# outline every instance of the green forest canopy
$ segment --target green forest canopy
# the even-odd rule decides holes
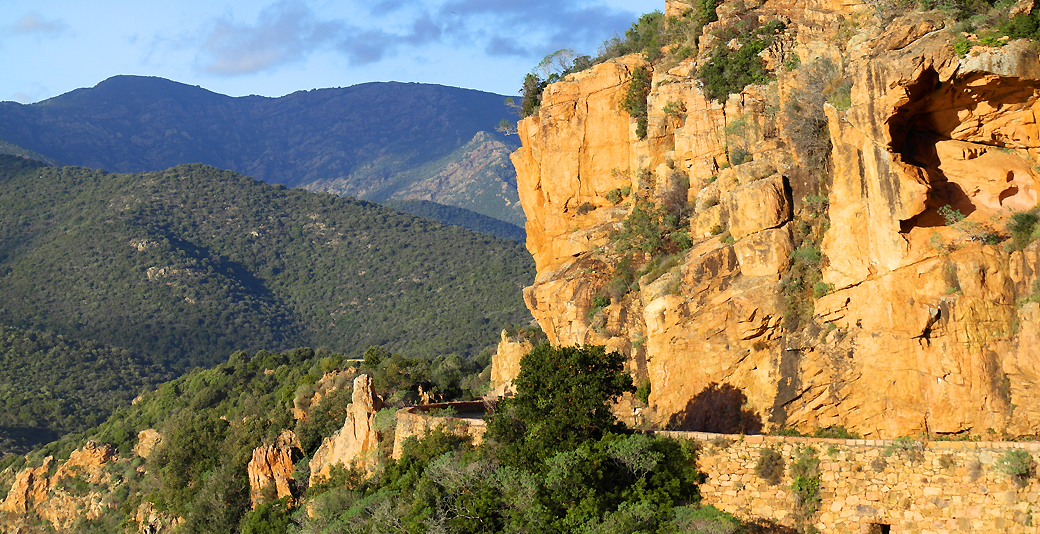
[[[554,414],[554,428],[576,439],[552,444],[527,435],[543,416],[540,409],[559,399],[558,385],[582,405],[603,407],[617,391],[630,389],[631,381],[616,353],[606,354],[601,347],[542,347],[521,363],[522,372],[549,374],[517,385],[522,398],[517,405],[502,406],[503,424],[492,424],[482,445],[474,446],[468,437],[439,429],[420,439],[409,437],[399,460],[388,457],[394,438],[394,406],[378,412],[375,425],[381,436],[378,453],[382,466],[374,477],[363,481],[358,470],[335,468],[329,477],[308,486],[309,462],[322,438],[341,427],[351,387],[328,393],[305,420],[294,420],[289,414],[296,395],[323,373],[358,365],[326,351],[298,349],[280,353],[233,353],[226,363],[207,369],[198,369],[145,395],[136,405],[121,409],[101,426],[34,451],[27,459],[11,456],[0,462],[0,491],[12,482],[14,470],[39,463],[49,454],[61,461],[88,439],[115,445],[121,458],[105,470],[113,474],[114,488],[81,482],[81,491],[104,491],[106,505],[95,519],[77,521],[76,532],[115,532],[132,519],[142,502],[185,520],[180,530],[197,533],[486,532],[688,533],[701,532],[763,532],[772,525],[743,524],[732,516],[698,502],[695,443],[630,433],[607,412],[598,431],[588,433],[587,414]],[[302,455],[294,457],[294,503],[271,496],[251,512],[246,466],[257,446],[273,442],[283,429],[293,429],[303,443]],[[414,391],[425,378],[402,373],[399,355],[368,354],[356,372],[372,374],[390,388],[378,391],[386,398],[399,398],[402,391]],[[138,431],[156,427],[164,438],[147,459],[132,455]],[[573,367],[594,367],[593,376],[577,383]]]
[[[530,322],[520,291],[533,280],[533,261],[521,245],[403,214],[363,201],[266,185],[250,178],[202,165],[188,165],[147,174],[113,174],[76,167],[51,168],[23,157],[0,155],[0,335],[0,354],[4,365],[0,373],[0,450],[14,450],[90,426],[145,388],[197,366],[213,365],[235,350],[284,350],[296,346],[327,347],[338,352],[356,353],[375,345],[424,359],[453,355],[466,362],[494,343],[502,327]]]
[[[81,168],[37,166],[14,156],[0,156],[0,321],[9,325],[53,332],[126,348],[178,370],[212,363],[236,349],[281,349],[305,345],[347,350],[379,344],[425,357],[455,352],[472,355],[494,341],[501,327],[530,320],[519,291],[533,280],[533,261],[521,245],[402,214],[368,202],[266,185],[248,177],[198,164],[145,174],[113,174]]]

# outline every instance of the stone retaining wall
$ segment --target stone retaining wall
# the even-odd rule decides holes
[[[796,507],[792,494],[789,470],[799,448],[810,445],[819,453],[821,475],[819,511],[811,519],[817,530],[827,533],[857,533],[1040,532],[1040,503],[1040,484],[1033,474],[1021,488],[1011,477],[996,469],[997,461],[1010,449],[1025,449],[1035,461],[1040,453],[1040,442],[911,442],[891,440],[837,439],[729,435],[695,432],[655,432],[658,436],[698,440],[703,446],[698,458],[698,467],[707,478],[699,488],[704,502],[736,515],[762,517],[793,527]],[[781,453],[786,465],[781,483],[771,485],[756,474],[756,466],[764,448],[772,448]]]
[[[486,427],[482,418],[485,411],[485,404],[481,401],[431,404],[403,408],[397,412],[393,451],[392,457],[399,460],[403,451],[403,445],[406,439],[411,436],[422,437],[436,428],[450,425],[456,433],[466,434],[472,437],[474,446],[481,443]],[[455,412],[456,416],[446,416],[437,411],[452,408]],[[436,415],[429,415],[432,411]]]

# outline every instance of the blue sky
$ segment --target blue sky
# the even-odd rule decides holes
[[[370,81],[392,81],[434,83],[507,94],[517,93],[523,76],[545,55],[563,47],[592,55],[604,40],[623,31],[642,13],[664,9],[664,0],[263,0],[256,2],[233,0],[96,0],[0,0],[0,55],[4,74],[0,78],[0,99],[32,103],[82,87],[90,87],[111,76],[122,74],[159,76],[234,96],[249,95],[280,96],[299,90],[347,86]]]

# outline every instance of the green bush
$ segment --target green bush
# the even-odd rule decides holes
[[[1020,449],[1013,449],[1005,452],[997,461],[995,465],[996,469],[1012,478],[1019,486],[1023,486],[1028,478],[1033,473],[1034,467],[1033,459],[1031,455],[1028,451]]]
[[[851,108],[852,101],[851,94],[852,84],[851,80],[846,80],[836,87],[833,91],[827,98],[827,102],[839,110],[845,111]]]
[[[648,121],[647,98],[651,89],[652,73],[650,69],[645,67],[637,67],[633,71],[621,103],[621,108],[627,112],[631,117],[637,119],[637,128],[636,132],[638,139],[644,139],[647,134]]]
[[[284,534],[290,523],[290,515],[287,510],[288,506],[287,497],[272,501],[262,503],[243,517],[241,527],[241,534]]]
[[[776,19],[760,26],[755,18],[744,19],[733,27],[722,30],[716,37],[721,44],[714,49],[708,62],[701,66],[696,74],[703,84],[706,96],[711,100],[725,101],[729,94],[740,93],[747,85],[766,83],[769,79],[763,60],[758,54],[770,46],[778,35],[785,30],[785,25]],[[724,44],[735,37],[741,46],[734,51]]]
[[[639,385],[636,390],[635,396],[644,404],[648,404],[648,400],[652,389],[651,382],[648,380]]]
[[[924,459],[923,451],[925,446],[924,443],[908,436],[902,436],[895,439],[884,451],[885,456],[890,456],[893,454],[898,454],[904,457],[908,461],[912,463],[918,463]]]
[[[680,101],[679,102],[669,100],[662,110],[667,117],[683,119],[685,118],[687,109],[685,103]]]
[[[697,40],[705,23],[717,20],[715,9],[720,0],[698,0],[696,8],[678,17],[667,18],[659,11],[644,14],[627,29],[623,36],[616,36],[604,42],[597,57],[577,56],[570,62],[556,62],[559,72],[549,73],[548,69],[541,68],[544,77],[532,72],[526,76],[521,87],[522,100],[520,107],[521,117],[527,117],[538,112],[545,87],[571,73],[587,69],[595,65],[627,54],[642,53],[649,62],[657,62],[664,57],[662,48],[671,47],[671,57],[679,59],[695,57],[697,48]],[[632,114],[639,122],[640,139],[645,138],[646,122],[645,115]],[[543,67],[562,51],[558,51],[544,58],[538,67]]]
[[[632,210],[628,217],[624,220],[619,231],[612,236],[612,241],[620,254],[627,254],[633,252],[641,252],[653,255],[667,249],[674,248],[675,244],[671,237],[679,222],[679,218],[649,199],[637,197]]]
[[[937,212],[944,220],[947,226],[955,228],[962,235],[965,240],[990,244],[995,244],[999,242],[1001,238],[999,234],[992,228],[988,224],[965,220],[965,215],[958,210],[953,209],[949,204],[938,208]]]
[[[729,161],[735,166],[740,165],[746,162],[751,161],[752,155],[749,151],[743,148],[734,148],[729,151]]]
[[[1013,214],[1007,224],[1007,229],[1011,236],[1011,240],[1010,247],[1014,250],[1021,250],[1040,237],[1040,206],[1024,212],[1017,212]]]
[[[587,313],[587,315],[590,319],[605,308],[610,305],[611,301],[609,297],[605,295],[596,295],[591,302],[591,306]]]
[[[833,290],[833,284],[829,284],[822,281],[818,281],[813,286],[813,294],[814,298],[818,299],[824,296],[829,293]]]
[[[790,475],[792,479],[791,490],[794,495],[798,510],[796,515],[803,521],[807,521],[818,511],[821,502],[820,489],[821,473],[819,467],[818,451],[810,446],[805,446],[798,449],[796,461],[790,466]]]
[[[517,391],[516,396],[500,401],[488,424],[488,437],[503,445],[508,463],[518,466],[545,459],[557,452],[572,450],[584,441],[599,439],[604,433],[625,428],[611,412],[609,403],[618,399],[625,392],[635,392],[631,377],[624,370],[624,356],[617,352],[606,352],[603,346],[555,347],[542,343],[521,359],[521,370],[514,381]]]
[[[824,428],[817,428],[813,434],[813,437],[820,438],[843,439],[858,439],[861,437],[858,433],[852,432],[841,426],[831,426]]]
[[[819,249],[809,244],[805,244],[793,251],[790,256],[793,262],[810,265],[818,265],[822,259],[822,254]]]
[[[667,46],[671,48],[670,55],[676,59],[684,59],[694,57],[697,51],[697,38],[701,35],[704,24],[717,20],[716,8],[720,0],[697,0],[695,8],[677,17],[666,18],[658,11],[642,15],[625,33],[623,37],[615,37],[603,43],[600,54],[592,63],[599,63],[617,57],[634,53],[642,53],[650,61],[654,62],[665,58],[661,49]]]
[[[783,457],[779,452],[772,448],[762,448],[755,470],[756,474],[771,485],[775,485],[779,484],[783,475],[785,465]]]
[[[1040,9],[1034,8],[1030,13],[1017,16],[1009,19],[1001,23],[998,27],[998,33],[1006,35],[1012,39],[1018,39],[1023,38],[1035,41],[1040,40]]]
[[[740,521],[732,515],[709,505],[703,506],[690,505],[682,507],[675,508],[673,523],[680,528],[680,532],[687,532],[701,534],[732,534],[738,532],[743,532]]]

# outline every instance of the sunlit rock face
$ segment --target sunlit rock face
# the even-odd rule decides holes
[[[374,472],[378,465],[378,434],[374,422],[377,412],[382,406],[382,400],[374,393],[371,376],[364,374],[356,377],[353,383],[352,402],[348,407],[343,427],[331,436],[324,439],[321,445],[310,461],[310,483],[314,484],[322,477],[327,477],[333,466],[340,465],[347,467],[354,466],[369,473]]]
[[[283,430],[274,444],[264,445],[255,449],[247,466],[247,475],[249,480],[251,504],[254,508],[270,499],[288,498],[290,504],[300,496],[294,493],[294,464],[302,455],[302,447],[294,432],[289,430]]]
[[[767,2],[747,6],[763,20],[777,16],[788,23],[788,36],[762,55],[775,66],[796,53],[804,66],[821,57],[843,66],[842,77],[852,83],[850,106],[825,106],[826,129],[832,148],[825,181],[826,215],[810,214],[803,155],[793,148],[782,114],[790,97],[801,89],[799,73],[778,68],[775,83],[748,87],[723,103],[707,100],[691,72],[707,57],[654,65],[646,139],[636,139],[635,121],[619,106],[633,70],[647,65],[642,56],[628,56],[595,66],[548,87],[539,113],[520,122],[521,148],[512,155],[527,223],[528,246],[539,268],[535,284],[525,290],[525,301],[553,344],[596,343],[625,353],[637,383],[651,383],[648,404],[627,397],[616,410],[629,422],[654,426],[751,431],[841,425],[867,436],[891,437],[921,432],[1035,434],[1040,427],[1035,391],[1040,381],[1037,305],[1018,306],[1037,278],[1037,245],[1017,253],[984,240],[985,229],[1003,231],[1008,214],[1037,206],[1040,133],[1035,116],[1040,88],[1040,60],[1028,43],[1018,42],[957,57],[942,15],[913,13],[881,25],[865,5],[853,2],[815,5]],[[618,259],[610,239],[632,210],[632,197],[618,200],[617,191],[636,192],[661,204],[682,195],[686,202],[692,247],[672,257],[621,291],[611,285]],[[819,242],[821,285],[808,321],[792,321],[781,282],[789,272],[802,223],[816,215],[830,219]],[[738,144],[751,156],[736,166],[727,157]],[[719,28],[738,15],[720,7]],[[593,297],[610,294],[609,306],[593,307]],[[667,2],[668,13],[682,13],[684,2]],[[729,413],[732,429],[709,413]],[[949,226],[946,215],[955,210],[964,220]]]

